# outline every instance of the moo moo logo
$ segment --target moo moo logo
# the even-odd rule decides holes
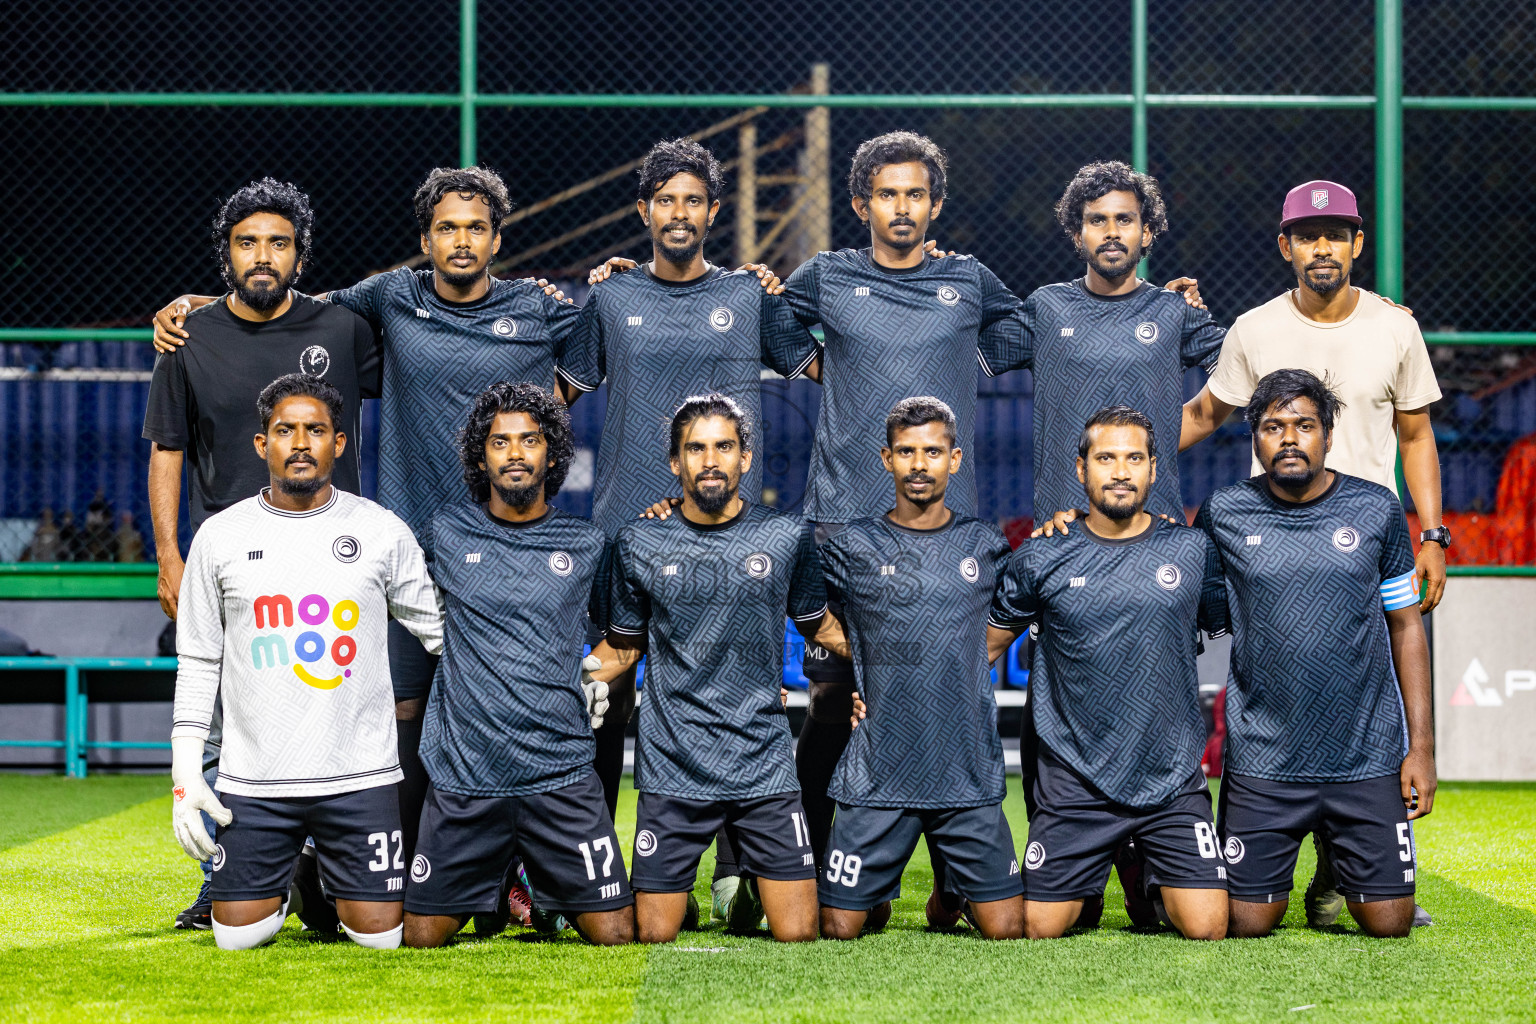
[[[254,667],[259,670],[291,665],[298,678],[307,685],[320,689],[334,689],[351,675],[349,666],[356,656],[358,647],[352,633],[360,621],[360,607],[354,600],[344,599],[332,605],[323,595],[309,594],[295,604],[287,595],[258,596],[253,602],[254,621],[258,630],[300,629],[294,637],[285,632],[271,632],[253,638],[251,651]],[[329,641],[324,633],[333,629],[339,634]]]

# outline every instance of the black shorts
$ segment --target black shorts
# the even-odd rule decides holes
[[[421,828],[405,900],[405,909],[414,914],[455,916],[496,910],[502,879],[514,855],[521,857],[539,909],[571,915],[620,909],[633,903],[622,855],[597,774],[591,772],[581,780],[551,792],[515,797],[481,797],[444,793],[429,785],[422,812]]]
[[[1150,809],[1130,808],[1114,803],[1091,789],[1079,776],[1041,746],[1034,779],[1036,814],[1029,822],[1029,839],[1024,856],[1026,900],[1058,902],[1102,896],[1117,847],[1133,838],[1145,861],[1147,883],[1175,888],[1227,889],[1227,875],[1212,820],[1209,788],[1201,771],[1195,769],[1180,792],[1161,806]]]
[[[994,902],[1022,894],[1020,871],[1009,825],[1000,805],[940,810],[870,808],[839,803],[818,882],[818,898],[821,905],[850,910],[867,910],[901,895],[901,875],[921,836],[926,834],[947,869],[947,888],[973,902]]]
[[[390,619],[387,624],[387,638],[391,679],[396,702],[426,697],[430,692],[440,656],[428,653],[420,641],[398,620]]]
[[[1317,783],[1272,781],[1228,772],[1223,778],[1219,800],[1219,830],[1228,867],[1231,897],[1244,901],[1261,903],[1285,901],[1291,890],[1299,846],[1305,834],[1316,833],[1330,849],[1338,891],[1354,902],[1374,902],[1413,896],[1415,888],[1416,853],[1397,774],[1353,782]]]
[[[700,858],[722,827],[736,849],[742,874],[774,881],[812,880],[816,875],[812,848],[799,791],[737,801],[704,801],[643,792],[639,794],[631,880],[634,890],[669,894],[693,890]]]
[[[313,837],[327,893],[336,898],[377,902],[400,902],[405,893],[405,870],[396,785],[391,784],[331,796],[266,798],[221,794],[221,801],[234,817],[230,825],[218,827],[212,864],[211,895],[217,901],[245,901],[287,896],[305,837]]]

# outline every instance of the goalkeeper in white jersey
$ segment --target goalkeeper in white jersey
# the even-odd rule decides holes
[[[314,838],[324,878],[346,932],[359,945],[392,949],[400,944],[405,875],[396,785],[400,778],[385,622],[396,618],[435,655],[442,647],[442,611],[421,550],[405,523],[377,504],[332,487],[330,474],[348,439],[335,426],[344,422],[340,391],[318,378],[294,373],[274,381],[260,394],[255,448],[269,467],[270,487],[208,519],[193,541],[179,593],[179,663],[172,735],[175,834],[189,856],[212,859],[213,932],[221,949],[252,948],[273,938],[286,917],[286,895],[306,835]],[[224,710],[224,745],[215,797],[200,773],[203,748],[217,699]],[[206,810],[220,825],[211,845],[198,813]]]

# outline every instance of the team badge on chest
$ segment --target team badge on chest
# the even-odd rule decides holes
[[[748,555],[743,564],[748,575],[755,579],[764,579],[770,574],[772,567],[770,555],[761,552]]]
[[[1336,530],[1332,536],[1332,543],[1340,551],[1346,553],[1352,552],[1358,547],[1360,540],[1359,532],[1352,527],[1345,526]]]

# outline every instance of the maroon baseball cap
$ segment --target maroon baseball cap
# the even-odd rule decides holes
[[[1363,223],[1359,215],[1355,194],[1345,186],[1327,180],[1313,180],[1297,186],[1288,192],[1284,202],[1280,227],[1282,231],[1292,224],[1303,220],[1322,217],[1335,218],[1347,221],[1358,227]]]

